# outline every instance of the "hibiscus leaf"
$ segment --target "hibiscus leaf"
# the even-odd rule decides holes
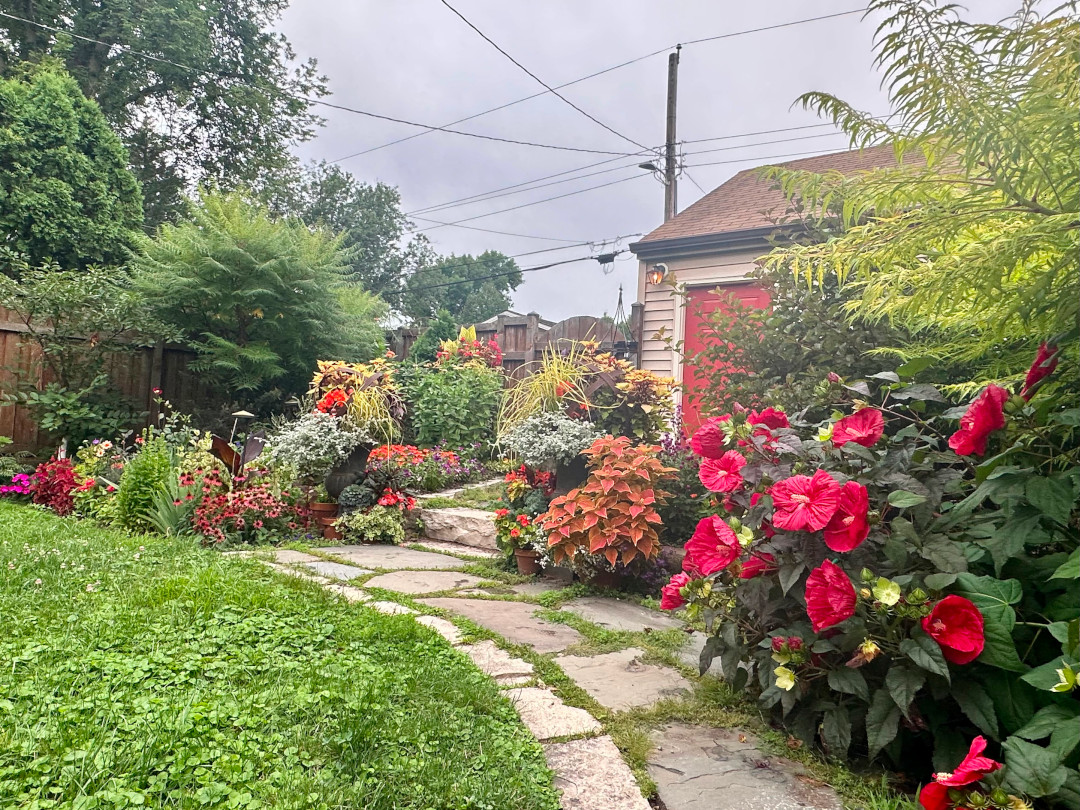
[[[898,374],[894,372],[887,371],[869,375],[868,376],[869,379],[878,379],[890,382],[900,382],[900,378]]]
[[[858,381],[851,385],[844,385],[843,387],[865,397],[870,397],[871,395],[869,387],[867,383],[863,381]]]
[[[906,508],[916,506],[925,503],[927,499],[925,496],[914,493],[904,490],[895,490],[890,492],[887,499],[889,504],[898,508]]]
[[[1016,678],[1014,674],[999,670],[992,670],[984,674],[981,680],[993,700],[997,717],[1005,730],[1012,734],[1029,722],[1035,713],[1034,699],[1036,692],[1032,687]]]
[[[943,402],[949,402],[935,386],[926,383],[911,385],[896,391],[891,392],[892,399],[900,400],[909,400]]]
[[[920,550],[920,554],[943,573],[957,574],[967,571],[967,560],[961,544],[944,536],[937,535],[932,537],[925,542]]]
[[[1075,579],[1080,578],[1080,549],[1074,549],[1067,561],[1060,566],[1050,577],[1050,579]]]
[[[865,701],[869,701],[869,690],[865,678],[862,673],[855,669],[847,668],[829,671],[827,681],[830,688],[841,693],[854,695]]]
[[[925,683],[926,677],[922,671],[900,664],[892,666],[886,676],[885,683],[891,697],[906,718],[910,719],[909,710],[916,695]]]
[[[1005,775],[1006,783],[1011,789],[1035,798],[1051,795],[1065,785],[1069,770],[1062,764],[1063,757],[1048,749],[1020,739],[1014,736],[1009,738],[1004,744],[1006,770]]]
[[[866,730],[869,755],[872,759],[887,745],[896,737],[901,713],[899,709],[884,687],[875,693],[866,717]]]
[[[957,574],[949,573],[937,573],[924,576],[924,582],[930,590],[942,590],[952,584],[957,578]]]
[[[1022,599],[1023,591],[1020,582],[1014,579],[1000,580],[987,576],[978,577],[968,573],[958,575],[953,591],[973,602],[984,617],[984,649],[978,660],[982,663],[1015,672],[1024,672],[1026,668],[1019,658],[1012,637],[1012,632],[1015,625],[1015,612],[1011,605]]]
[[[1061,679],[1057,671],[1069,667],[1075,671],[1079,665],[1076,661],[1070,661],[1064,656],[1060,656],[1027,672],[1020,678],[1025,682],[1042,691],[1050,691]]]
[[[1025,494],[1029,502],[1045,515],[1063,526],[1067,526],[1070,516],[1075,504],[1072,488],[1064,480],[1039,476],[1029,479],[1025,488]]]
[[[938,362],[934,357],[916,357],[895,369],[897,374],[902,377],[914,377],[922,371]]]
[[[851,740],[851,722],[847,710],[843,708],[837,708],[825,712],[822,727],[822,738],[828,750],[830,756],[839,759],[845,758],[849,749]]]
[[[900,651],[917,665],[927,671],[941,676],[948,680],[950,679],[949,669],[938,643],[931,637],[917,628],[911,637],[900,642]]]
[[[1080,705],[1073,703],[1068,704],[1051,704],[1040,709],[1031,720],[1016,732],[1016,736],[1031,741],[1041,740],[1052,735],[1061,727],[1072,726],[1080,733]],[[1063,756],[1069,752],[1064,751]]]
[[[801,562],[782,565],[779,570],[779,579],[782,590],[785,595],[798,580],[805,568],[805,564]]]
[[[952,691],[952,695],[963,712],[973,724],[989,737],[995,740],[999,739],[998,730],[998,723],[994,708],[994,703],[984,688],[976,682],[968,680],[962,684],[958,684]]]

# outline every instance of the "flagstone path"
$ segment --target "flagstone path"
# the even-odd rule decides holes
[[[350,601],[384,613],[410,615],[465,654],[500,686],[531,733],[542,743],[564,810],[649,810],[652,806],[642,795],[634,776],[601,721],[586,709],[568,705],[540,680],[533,664],[514,656],[490,639],[471,641],[469,632],[443,616],[424,615],[424,608],[459,617],[547,658],[606,710],[615,713],[689,695],[695,684],[676,669],[643,660],[645,652],[633,647],[591,655],[576,649],[588,640],[573,627],[535,615],[541,606],[527,600],[570,585],[569,581],[546,578],[510,587],[484,588],[480,577],[461,571],[470,561],[490,557],[491,552],[469,545],[423,540],[427,551],[391,546],[339,546],[316,549],[316,554],[277,549],[261,561],[275,570],[312,581]],[[657,786],[657,808],[676,810],[840,810],[841,803],[832,789],[811,779],[797,763],[762,754],[751,735],[732,730],[672,723],[654,731],[646,770]],[[569,600],[559,608],[602,630],[626,633],[668,632],[685,628],[677,619],[626,600],[593,596]],[[678,658],[695,669],[706,636],[690,632]],[[406,595],[421,610],[372,594],[372,589]]]

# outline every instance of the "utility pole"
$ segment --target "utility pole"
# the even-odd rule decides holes
[[[664,221],[672,219],[677,214],[677,183],[676,179],[677,167],[676,140],[677,84],[681,45],[677,45],[675,52],[669,54],[668,65],[667,109],[664,176],[665,198]]]

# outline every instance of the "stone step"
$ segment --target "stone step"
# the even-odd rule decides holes
[[[633,647],[624,650],[592,656],[561,656],[554,659],[567,676],[605,707],[617,711],[650,705],[663,699],[683,696],[690,692],[691,684],[676,671],[669,668],[640,662],[644,652]]]
[[[494,551],[498,550],[493,512],[465,507],[448,507],[446,508],[421,508],[419,517],[423,524],[424,537],[431,540],[454,543]]]
[[[561,792],[561,810],[650,810],[650,805],[642,795],[632,773],[611,738],[607,736],[544,745],[546,762],[555,775],[554,785]],[[712,804],[710,810],[727,807],[723,804]]]
[[[505,693],[514,705],[524,724],[535,737],[542,742],[556,738],[577,736],[601,730],[601,725],[593,716],[583,709],[568,706],[549,690],[535,687],[510,689]]]
[[[441,597],[420,599],[422,604],[456,613],[502,636],[512,643],[528,645],[541,654],[561,651],[583,640],[582,636],[575,630],[565,625],[546,621],[533,615],[539,609],[536,605],[523,602]]]

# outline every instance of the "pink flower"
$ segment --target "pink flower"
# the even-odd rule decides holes
[[[1020,396],[1029,401],[1034,392],[1032,389],[1042,380],[1054,372],[1057,366],[1059,350],[1057,346],[1043,342],[1039,347],[1036,357],[1026,375],[1023,387]]]
[[[985,644],[984,627],[984,617],[972,601],[957,595],[947,595],[934,606],[931,613],[922,619],[922,629],[938,643],[946,660],[957,665],[967,664],[974,660],[982,653]]]
[[[859,410],[848,416],[841,418],[833,427],[832,441],[836,447],[840,447],[849,442],[854,442],[865,447],[871,447],[882,437],[883,433],[884,420],[881,412],[874,408],[867,407]]]
[[[792,531],[804,529],[814,531],[824,528],[832,518],[838,508],[840,485],[831,475],[820,469],[813,476],[797,475],[776,483],[769,489],[775,508],[771,523],[777,528]]]
[[[666,610],[674,610],[682,606],[685,602],[680,592],[692,579],[685,573],[677,573],[671,579],[662,589],[661,609]]]
[[[754,425],[760,425],[771,430],[790,427],[790,423],[785,413],[772,407],[769,407],[759,413],[755,410],[752,410],[747,417],[747,423]]]
[[[683,570],[689,573],[704,577],[725,569],[739,556],[740,548],[738,540],[733,530],[719,517],[714,515],[699,521],[693,536],[684,546],[686,553],[683,563]]]
[[[750,557],[744,564],[743,562],[739,575],[739,579],[752,579],[765,573],[777,570],[775,563],[775,557],[771,554],[762,552]]]
[[[1009,397],[1009,391],[991,383],[970,405],[960,421],[962,427],[949,438],[949,446],[959,455],[984,455],[989,435],[1005,426],[1004,405]]]
[[[805,595],[808,616],[811,620],[813,631],[818,634],[824,629],[835,626],[854,615],[856,602],[856,593],[848,576],[841,568],[827,560],[810,574],[807,580]]]
[[[694,453],[705,458],[720,458],[723,454],[727,439],[720,425],[730,419],[728,415],[710,418],[698,428],[691,439],[691,448]]]
[[[952,773],[937,773],[934,777],[936,783],[946,787],[962,787],[981,780],[985,776],[1001,768],[1002,764],[982,755],[988,745],[985,737],[979,736],[974,738],[964,759]]]
[[[744,482],[740,471],[747,463],[745,458],[738,452],[734,450],[726,451],[720,458],[706,458],[702,463],[699,470],[699,478],[706,489],[715,492],[732,492],[739,488]]]
[[[854,481],[847,481],[840,491],[837,511],[824,530],[824,541],[831,550],[838,552],[849,552],[860,545],[867,537],[869,532],[868,514],[869,506],[868,495],[866,487]]]

